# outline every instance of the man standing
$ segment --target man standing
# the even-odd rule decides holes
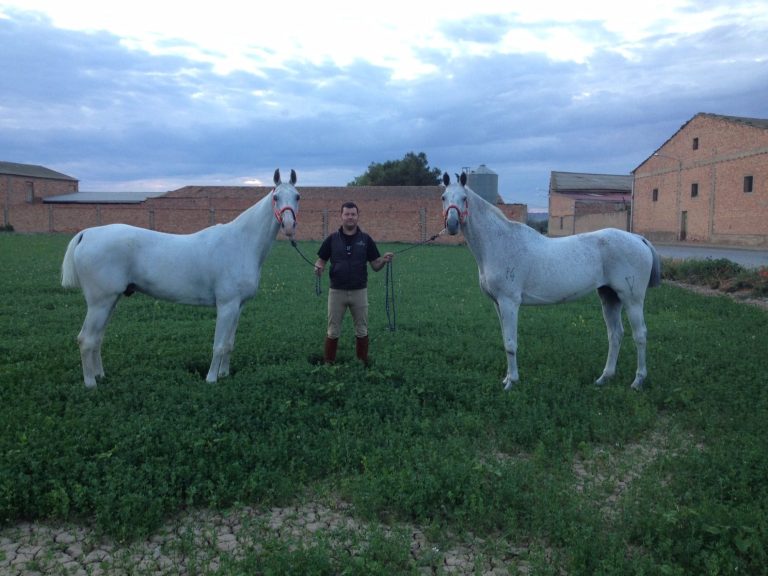
[[[359,210],[354,202],[345,202],[341,209],[341,227],[326,238],[317,252],[318,258],[315,264],[315,273],[320,277],[323,273],[327,262],[331,261],[327,331],[324,348],[324,363],[333,363],[335,359],[342,322],[347,307],[352,315],[356,340],[356,357],[367,365],[368,359],[368,327],[367,262],[375,272],[380,270],[393,258],[393,253],[389,252],[381,255],[373,239],[358,227]]]

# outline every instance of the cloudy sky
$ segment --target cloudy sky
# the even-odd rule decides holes
[[[452,173],[484,164],[498,174],[500,191],[506,201],[545,207],[550,171],[628,174],[697,112],[768,118],[768,5],[767,0],[651,0],[629,3],[606,0],[474,0],[430,2],[299,1],[253,2],[219,0],[215,2],[36,0],[0,0],[0,160],[43,165],[79,179],[82,191],[164,191],[190,184],[269,184],[274,168],[297,169],[300,185],[344,185],[365,171],[370,163],[401,159],[408,152],[426,152],[430,165]]]

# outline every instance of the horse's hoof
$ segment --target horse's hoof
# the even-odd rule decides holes
[[[607,376],[603,374],[595,381],[595,385],[600,386],[602,386],[606,384],[611,380],[612,376]]]
[[[506,378],[503,382],[504,386],[504,391],[508,391],[512,389],[516,382],[512,380],[506,380]]]
[[[638,390],[636,391],[642,390],[644,382],[645,381],[641,380],[636,379],[631,385],[632,390]]]

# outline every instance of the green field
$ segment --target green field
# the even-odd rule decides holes
[[[372,366],[366,370],[354,360],[351,322],[344,327],[337,366],[317,365],[324,335],[326,295],[315,297],[312,270],[287,243],[279,241],[265,264],[260,292],[243,310],[232,360],[233,375],[212,385],[204,381],[211,355],[215,310],[159,302],[139,294],[120,301],[102,348],[106,376],[93,391],[83,387],[76,337],[86,311],[81,292],[61,289],[58,271],[68,236],[2,234],[0,241],[0,525],[39,520],[84,523],[122,542],[145,537],[180,510],[283,505],[309,501],[343,502],[354,519],[392,531],[370,530],[351,552],[346,538],[331,533],[288,549],[275,540],[223,565],[224,573],[406,574],[443,566],[439,547],[415,559],[396,528],[416,525],[445,546],[471,538],[483,541],[483,555],[505,558],[512,547],[517,555],[507,563],[513,575],[519,561],[535,574],[763,574],[768,559],[768,312],[720,297],[702,297],[668,285],[649,291],[646,303],[649,378],[643,392],[631,391],[636,356],[628,325],[615,380],[601,389],[592,384],[604,365],[608,344],[597,295],[569,305],[521,309],[519,336],[520,385],[506,394],[501,383],[507,365],[493,305],[479,291],[475,262],[466,247],[422,246],[395,258],[396,332],[386,330],[384,271],[369,278]],[[317,243],[300,243],[302,251],[313,259]]]

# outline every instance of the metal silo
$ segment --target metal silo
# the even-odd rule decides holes
[[[495,204],[499,203],[498,182],[498,176],[495,172],[488,168],[482,163],[478,168],[467,170],[468,180],[468,184],[471,189],[490,203]]]

